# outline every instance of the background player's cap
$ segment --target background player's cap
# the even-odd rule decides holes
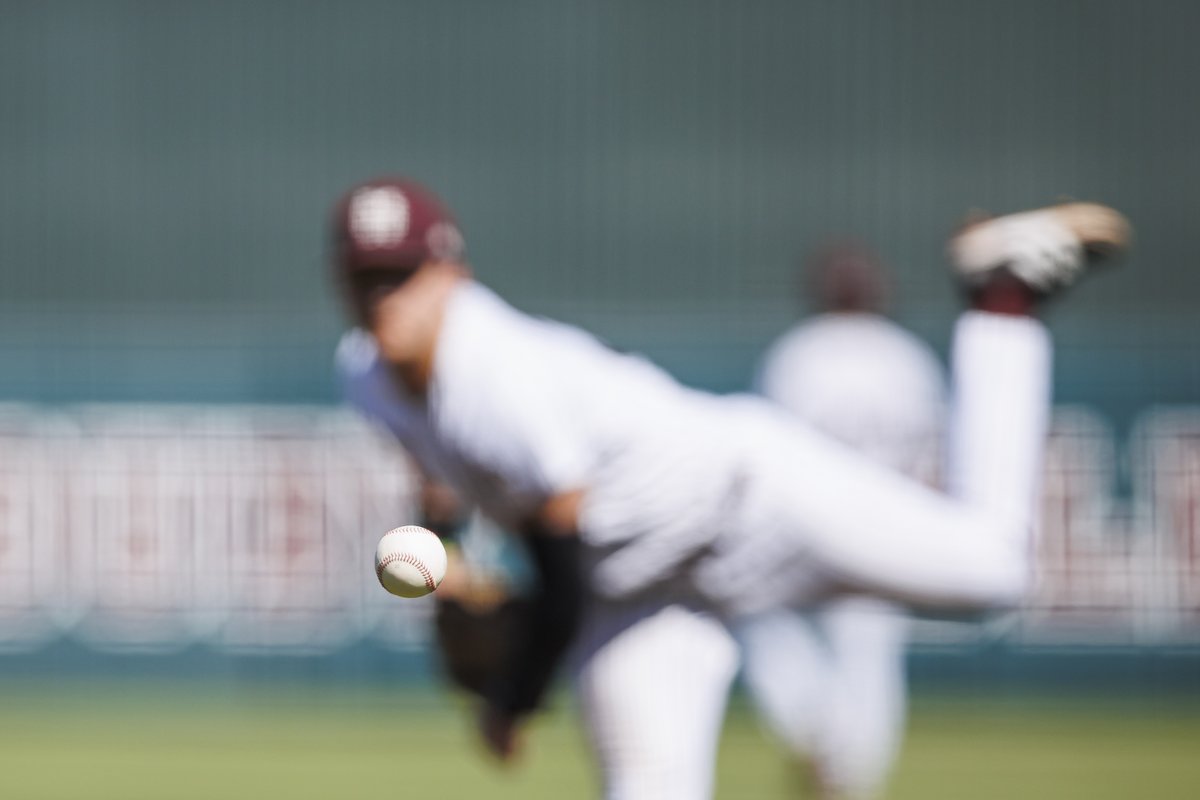
[[[848,240],[828,243],[809,256],[803,270],[809,302],[817,312],[883,312],[888,304],[889,286],[886,266],[871,249],[856,241]]]
[[[333,256],[336,268],[348,272],[364,270],[412,270],[428,259],[459,260],[463,256],[464,242],[452,215],[432,192],[413,181],[396,177],[382,177],[356,185],[343,196],[334,209],[333,228]]]

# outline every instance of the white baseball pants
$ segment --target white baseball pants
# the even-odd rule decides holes
[[[1046,329],[1033,319],[968,311],[956,326],[952,358],[954,394],[950,430],[949,496],[902,477],[763,404],[745,405],[729,417],[744,445],[743,495],[716,547],[692,572],[693,584],[728,618],[808,603],[838,591],[870,594],[923,608],[977,610],[1013,604],[1021,597],[1031,573],[1033,515],[1049,404],[1051,346]],[[703,800],[711,796],[713,760],[726,698],[738,662],[735,643],[719,618],[667,595],[658,602],[624,605],[609,601],[598,608],[580,646],[579,690],[586,724],[602,770],[608,800]]]
[[[810,762],[823,797],[870,798],[879,795],[899,746],[906,711],[904,649],[909,621],[896,607],[874,598],[855,597],[838,600],[806,614],[785,608],[749,617],[737,627],[744,661],[743,676],[754,704],[771,732],[795,755]]]

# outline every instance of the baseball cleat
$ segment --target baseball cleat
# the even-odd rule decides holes
[[[969,223],[950,240],[947,252],[958,276],[968,289],[980,287],[987,283],[998,270],[1014,276],[1039,295],[1049,295],[1074,283],[1089,264],[1117,254],[1127,248],[1131,235],[1131,228],[1126,218],[1114,209],[1095,203],[1071,202],[1050,207],[1007,215]]]

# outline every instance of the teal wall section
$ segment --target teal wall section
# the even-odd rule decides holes
[[[1138,249],[1121,272],[1084,287],[1054,315],[1062,344],[1060,393],[1124,416],[1153,402],[1198,400],[1200,270],[1193,264],[1200,181],[1199,4],[1095,0],[770,2],[545,0],[376,2],[1,2],[0,7],[0,394],[22,399],[330,400],[327,360],[340,323],[322,264],[324,211],[344,185],[379,171],[407,172],[437,186],[462,217],[478,273],[525,308],[583,322],[619,345],[646,351],[692,382],[726,390],[744,385],[758,350],[791,317],[795,257],[832,234],[868,239],[897,266],[903,318],[943,345],[955,302],[940,262],[943,238],[968,207],[1008,210],[1069,195],[1108,201],[1128,211],[1138,228]]]

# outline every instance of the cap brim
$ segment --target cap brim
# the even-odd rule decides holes
[[[348,270],[407,270],[414,269],[431,258],[427,249],[419,247],[406,247],[404,248],[376,249],[353,249],[343,253],[342,262]]]

